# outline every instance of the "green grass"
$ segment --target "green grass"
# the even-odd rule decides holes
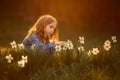
[[[119,69],[120,63],[120,43],[118,38],[117,41],[118,41],[117,43],[113,43],[111,40],[111,38],[107,38],[111,41],[111,49],[108,51],[107,51],[103,48],[104,40],[103,43],[99,44],[99,46],[94,46],[90,48],[90,46],[85,43],[85,44],[78,43],[76,40],[76,43],[73,43],[74,47],[73,49],[61,50],[60,52],[56,52],[54,49],[50,51],[46,52],[44,52],[35,49],[28,51],[24,49],[20,49],[19,47],[15,48],[1,48],[0,51],[0,74],[0,79],[7,80],[119,80],[120,78],[120,67]],[[21,55],[29,57],[28,58],[28,62],[24,64],[26,65],[23,67],[18,66],[18,60],[19,62],[22,58]],[[92,52],[90,56],[87,54],[88,50],[89,50],[93,51],[91,50],[96,47],[97,49],[98,47],[99,53],[96,55],[95,56]],[[9,55],[10,53],[13,58],[13,59],[10,64],[5,57]],[[80,46],[84,46],[85,50],[86,51],[79,52],[77,48]]]
[[[120,62],[120,41],[119,36],[120,36],[118,32],[101,32],[86,30],[81,30],[79,31],[78,29],[74,30],[71,27],[68,32],[68,27],[62,26],[65,27],[64,29],[60,27],[60,39],[62,40],[66,40],[68,39],[72,41],[74,45],[74,49],[73,50],[61,51],[57,57],[55,52],[54,51],[45,53],[46,52],[37,51],[31,50],[33,51],[20,50],[19,48],[13,49],[12,49],[10,44],[14,39],[17,43],[21,43],[24,38],[26,35],[28,30],[32,25],[33,23],[28,21],[20,20],[1,20],[0,23],[0,38],[1,36],[0,45],[0,79],[5,80],[120,80],[120,68],[119,70]],[[112,43],[112,47],[109,51],[105,51],[103,48],[104,41],[108,39],[115,34],[117,37],[118,42],[116,43]],[[25,67],[21,68],[19,67],[17,62],[21,60],[21,55],[28,56],[28,61],[25,65]],[[101,52],[97,55],[93,55],[89,56],[87,54],[88,50],[92,50],[92,48],[94,48],[97,47],[100,51]],[[85,45],[77,43],[80,35],[85,37]],[[8,54],[11,54],[14,60],[10,63],[9,64],[5,58]],[[85,50],[84,52],[79,52],[76,48],[80,46],[84,46]],[[70,24],[66,26],[72,27],[72,25]],[[76,25],[75,25],[73,26],[78,26]]]

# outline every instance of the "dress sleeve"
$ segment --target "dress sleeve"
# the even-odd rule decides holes
[[[34,46],[38,49],[46,50],[52,48],[56,47],[55,46],[55,42],[50,42],[45,45],[40,41],[39,40],[36,34],[34,33],[32,33],[29,37],[24,40],[23,39],[23,43],[26,47],[30,47],[32,45],[36,45]]]

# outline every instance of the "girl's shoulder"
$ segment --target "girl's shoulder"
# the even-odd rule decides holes
[[[32,32],[31,35],[32,38],[38,38],[36,33]]]
[[[33,32],[31,34],[27,36],[27,38],[32,39],[38,39],[37,34]]]

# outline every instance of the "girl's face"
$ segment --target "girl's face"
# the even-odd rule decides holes
[[[57,22],[53,22],[49,24],[48,24],[45,29],[46,34],[49,36],[53,35],[54,32],[57,24],[55,23]]]

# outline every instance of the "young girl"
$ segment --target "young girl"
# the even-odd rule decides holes
[[[33,44],[35,47],[35,48],[45,50],[52,48],[53,48],[57,45],[62,45],[60,46],[64,45],[64,41],[57,41],[59,40],[58,38],[58,34],[57,21],[53,16],[49,15],[44,15],[40,17],[33,26],[30,30],[29,30],[27,35],[23,41],[24,42],[22,42],[25,47],[25,48],[30,49],[30,48]]]

